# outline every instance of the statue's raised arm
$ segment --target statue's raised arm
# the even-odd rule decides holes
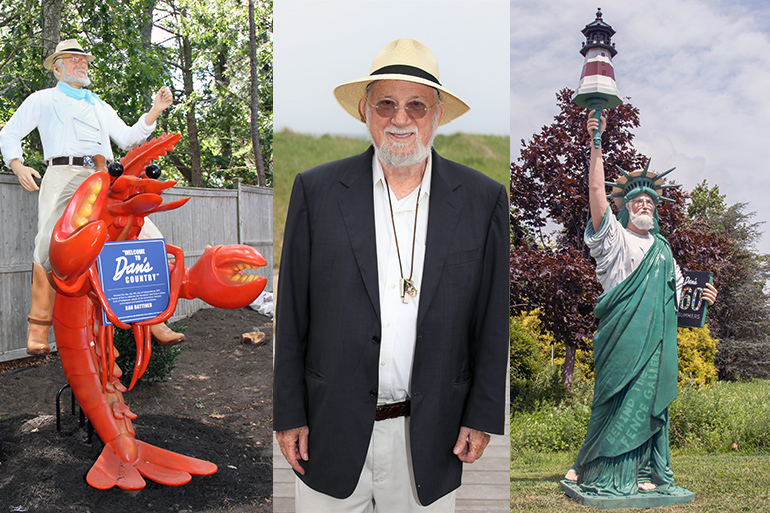
[[[589,136],[590,155],[589,170],[589,200],[591,216],[594,231],[598,231],[601,225],[607,206],[607,202],[605,188],[605,178],[601,144],[595,149],[593,142],[593,134],[599,127],[599,120],[593,117],[594,111],[590,111],[587,123],[587,129]],[[602,115],[600,132],[603,133],[606,126],[606,118]]]

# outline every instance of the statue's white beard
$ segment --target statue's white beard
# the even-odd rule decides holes
[[[61,76],[60,80],[68,84],[75,83],[81,84],[82,86],[87,87],[91,84],[91,80],[88,76],[84,77],[69,74],[68,72],[63,69],[61,71]]]
[[[629,208],[629,219],[632,224],[637,228],[641,230],[648,231],[652,230],[654,226],[654,218],[650,215],[643,214],[635,215]]]

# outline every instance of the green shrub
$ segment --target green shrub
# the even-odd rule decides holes
[[[164,346],[157,344],[152,344],[152,352],[147,369],[138,382],[147,383],[164,382],[171,374],[175,366],[175,360],[184,349],[176,346]],[[136,343],[132,331],[116,327],[113,340],[114,347],[119,353],[116,362],[123,372],[121,381],[126,387],[130,385],[136,359]]]
[[[669,409],[669,414],[671,423],[670,434],[671,445],[677,448],[703,450],[714,452],[736,450],[747,453],[764,453],[770,451],[770,423],[766,422],[770,414],[770,382],[757,380],[743,383],[718,382],[699,388],[688,386],[681,386],[678,396]]]
[[[564,361],[564,344],[556,344],[553,364],[551,364],[551,349],[553,345],[553,336],[543,328],[539,318],[539,309],[534,310],[510,318],[511,370],[511,406],[513,411],[532,411],[543,402],[556,405],[566,400],[570,401],[579,396],[592,393],[593,381],[593,360],[591,351],[577,351],[573,391],[568,393],[567,389],[563,386],[561,373]]]
[[[530,412],[517,412],[512,415],[511,422],[511,451],[516,452],[525,450],[548,451],[561,451],[578,449],[584,441],[591,410],[590,401],[562,402],[558,407],[544,401]]]
[[[520,317],[516,318],[512,317],[510,320],[510,345],[511,367],[510,371],[512,380],[529,380],[534,378],[545,366],[539,355],[539,342],[536,336],[525,325]]]

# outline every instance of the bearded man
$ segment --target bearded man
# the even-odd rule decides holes
[[[508,338],[508,232],[506,188],[476,171],[440,157],[431,147],[437,128],[470,110],[466,104],[439,83],[437,61],[425,45],[413,39],[399,39],[388,44],[375,58],[370,75],[338,86],[333,93],[341,107],[366,125],[373,145],[365,153],[300,173],[294,182],[286,224],[277,296],[274,399],[274,429],[283,454],[296,473],[296,511],[301,512],[372,512],[375,504],[378,512],[454,511],[454,491],[460,484],[462,463],[471,463],[483,454],[491,433],[503,434]]]
[[[39,191],[38,204],[38,228],[33,256],[33,275],[27,349],[28,354],[47,354],[50,350],[48,343],[55,291],[49,282],[47,274],[51,269],[48,252],[52,231],[70,199],[81,183],[96,170],[106,170],[106,166],[113,158],[110,139],[125,151],[140,144],[152,134],[158,117],[172,102],[172,94],[165,85],[156,93],[152,108],[130,128],[118,116],[114,109],[85,87],[90,86],[89,65],[95,57],[85,52],[75,39],[59,42],[54,53],[44,61],[44,67],[52,71],[58,82],[55,87],[35,92],[24,101],[0,132],[0,147],[5,163],[18,178],[21,185],[28,191]],[[24,165],[21,140],[36,128],[40,134],[47,168],[39,188],[35,180],[42,178],[36,169]],[[184,335],[173,332],[164,323],[152,327],[153,336],[164,345],[182,342]],[[158,238],[163,236],[148,219],[139,238]]]
[[[644,170],[626,173],[613,186],[613,195],[619,208],[617,219],[612,215],[605,193],[605,179],[601,148],[591,146],[589,173],[589,199],[591,219],[585,231],[584,239],[596,261],[596,274],[605,291],[593,311],[600,324],[593,340],[595,383],[591,417],[585,441],[580,450],[575,464],[565,477],[565,481],[574,482],[586,494],[596,496],[631,496],[641,493],[677,494],[670,468],[668,407],[676,396],[678,370],[677,347],[677,307],[683,281],[667,240],[659,233],[657,209],[658,201],[672,201],[659,195],[663,176],[649,172],[649,162]],[[717,290],[709,283],[702,296],[710,305],[716,300]],[[592,110],[587,125],[589,136],[600,127]],[[601,117],[601,128],[603,133],[606,121]]]

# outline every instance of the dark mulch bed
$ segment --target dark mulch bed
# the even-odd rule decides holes
[[[193,476],[192,482],[180,487],[166,487],[147,480],[146,488],[137,493],[128,493],[119,489],[97,490],[86,484],[85,476],[104,446],[96,434],[89,444],[85,430],[79,427],[77,415],[71,415],[68,390],[62,396],[62,431],[55,430],[55,392],[66,382],[57,356],[25,362],[39,364],[0,372],[0,513],[18,505],[30,512],[201,512],[272,512],[272,321],[248,308],[238,310],[204,309],[183,321],[187,339],[171,379],[163,383],[140,385],[123,395],[131,410],[140,416],[133,422],[138,439],[183,454],[211,461],[220,468],[213,476]],[[267,334],[266,344],[258,346],[241,344],[241,333],[255,331],[255,326]],[[3,370],[19,366],[6,364]]]

